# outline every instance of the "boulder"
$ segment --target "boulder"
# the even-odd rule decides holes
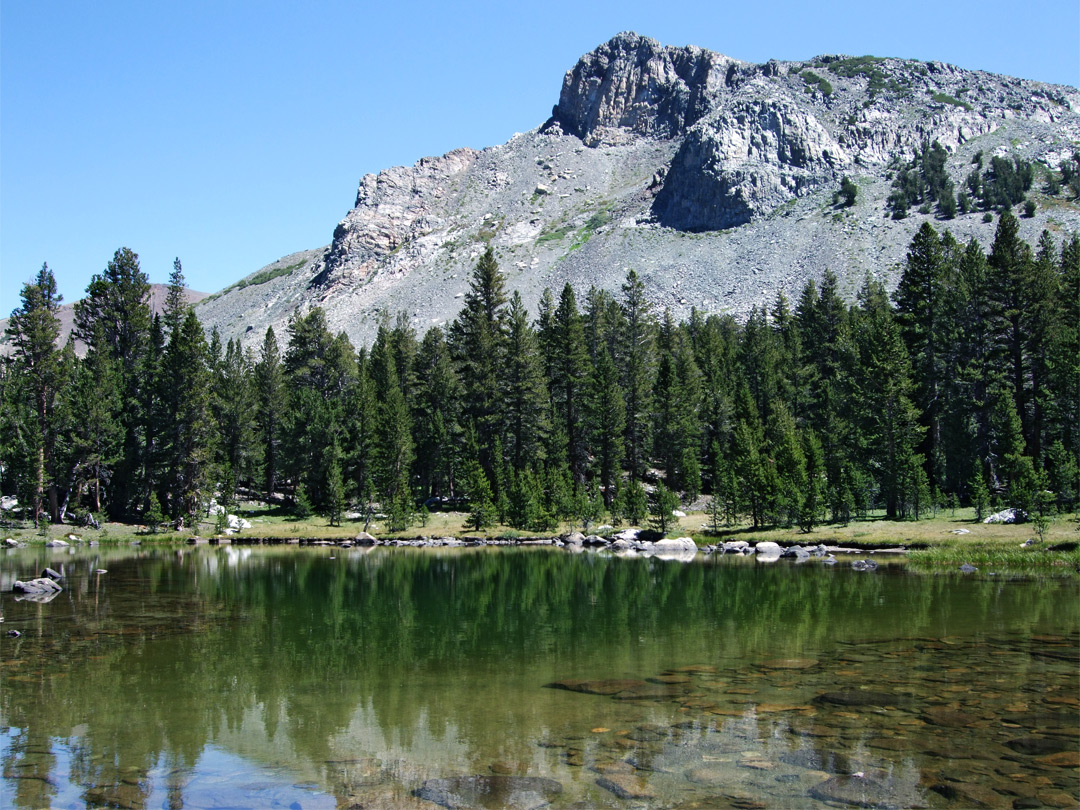
[[[783,550],[777,543],[770,541],[762,541],[755,544],[755,553],[759,559],[770,560],[775,560],[781,557]]]
[[[629,542],[637,541],[642,530],[635,528],[628,528],[612,535],[613,542],[621,540]]]
[[[581,545],[585,542],[586,538],[584,534],[580,532],[572,532],[564,537],[564,542],[570,545]]]
[[[1027,516],[1023,510],[1010,507],[996,513],[990,515],[983,520],[983,524],[1010,524],[1021,523],[1025,521]]]
[[[232,514],[226,516],[228,528],[234,531],[252,528],[252,524],[249,521]]]
[[[680,538],[665,538],[651,544],[654,549],[660,551],[687,551],[696,553],[698,549],[697,545],[693,539],[689,537],[682,537]]]
[[[51,548],[65,548],[71,545],[65,540],[58,538],[54,538],[46,542],[44,546]]]
[[[58,593],[63,589],[60,585],[52,579],[48,577],[42,577],[27,581],[16,580],[13,584],[13,591],[29,595],[45,595]]]
[[[359,545],[371,545],[376,542],[376,538],[367,532],[360,532],[354,537],[354,541]]]

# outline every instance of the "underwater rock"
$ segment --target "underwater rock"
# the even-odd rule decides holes
[[[633,775],[615,774],[610,774],[595,781],[597,785],[623,799],[648,799],[655,798],[656,793],[645,781]]]
[[[484,810],[535,810],[546,805],[563,790],[561,783],[551,778],[537,777],[480,774],[468,776],[428,779],[414,792],[417,797],[438,804],[451,810],[478,808]]]
[[[811,796],[822,801],[833,802],[860,807],[894,809],[898,809],[925,806],[925,802],[921,800],[916,791],[895,785],[892,781],[857,774],[833,776],[810,789]]]
[[[560,689],[588,694],[611,696],[634,689],[646,688],[652,686],[641,680],[631,679],[602,679],[596,680],[567,679],[546,684],[544,688]]]

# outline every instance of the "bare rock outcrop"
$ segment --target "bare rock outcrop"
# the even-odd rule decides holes
[[[544,290],[571,283],[581,294],[592,286],[617,291],[629,267],[638,272],[653,303],[684,319],[692,311],[741,317],[784,294],[795,299],[807,281],[832,269],[850,293],[869,272],[893,284],[914,232],[928,219],[963,243],[973,238],[989,246],[995,226],[979,211],[940,222],[929,208],[895,221],[886,206],[893,176],[924,144],[938,142],[949,155],[945,171],[959,191],[980,154],[1042,163],[1044,175],[1080,144],[1080,90],[928,62],[888,58],[827,55],[800,62],[745,63],[702,48],[665,46],[646,37],[624,32],[582,57],[565,76],[551,118],[542,126],[480,151],[462,149],[364,177],[328,248],[298,252],[252,274],[198,306],[205,325],[253,346],[271,325],[281,339],[292,314],[320,305],[333,332],[344,331],[357,346],[373,339],[379,309],[404,313],[417,332],[448,323],[459,311],[475,261],[490,245],[507,277],[508,291],[518,291],[533,312]],[[1060,196],[1021,221],[1021,237],[1034,244],[1043,228],[1063,234],[1080,227],[1080,206]],[[841,209],[832,199],[845,175],[859,188],[857,204]]]
[[[553,118],[566,133],[575,135],[589,146],[625,140],[626,133],[667,138],[678,137],[713,107],[718,94],[732,79],[741,63],[720,54],[696,47],[665,47],[655,40],[632,33],[622,33],[583,57],[565,76],[559,102],[553,110]]]

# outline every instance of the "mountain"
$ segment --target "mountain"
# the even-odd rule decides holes
[[[59,342],[61,346],[65,344],[74,326],[74,303],[69,303],[61,306],[57,314],[60,324]],[[152,313],[159,314],[163,312],[168,291],[168,285],[162,284],[150,284],[150,292],[149,303]],[[12,352],[11,339],[5,334],[10,318],[2,318],[0,322],[0,357],[7,356]],[[196,304],[209,296],[207,293],[184,289],[185,300],[190,304]],[[85,350],[85,346],[81,341],[77,341],[75,345],[76,353],[81,356]]]
[[[780,291],[795,299],[806,281],[832,268],[851,295],[869,272],[894,285],[912,235],[933,209],[894,220],[887,205],[896,175],[927,144],[938,142],[945,152],[944,172],[959,192],[977,160],[996,156],[1032,162],[1036,181],[1028,197],[1038,203],[1034,216],[1022,218],[1022,237],[1033,243],[1043,228],[1059,233],[1080,228],[1080,206],[1070,198],[1042,194],[1043,178],[1080,145],[1080,92],[1075,89],[968,70],[942,63],[871,57],[820,56],[805,62],[745,63],[702,48],[669,46],[626,32],[587,54],[566,74],[550,118],[538,128],[481,151],[462,149],[362,178],[354,206],[337,225],[330,245],[287,256],[199,303],[197,310],[205,325],[254,345],[271,325],[283,341],[290,314],[313,305],[324,307],[332,330],[344,330],[357,346],[372,339],[379,310],[405,311],[420,332],[455,317],[477,258],[491,245],[512,289],[519,289],[532,312],[545,286],[557,292],[568,280],[581,292],[593,285],[617,290],[630,267],[639,272],[654,303],[684,318],[692,308],[744,316],[754,307],[772,303]],[[981,210],[933,223],[965,242],[973,237],[989,245],[995,226]],[[844,207],[833,201],[845,175],[858,187],[854,206]]]

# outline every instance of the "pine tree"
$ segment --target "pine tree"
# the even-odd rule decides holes
[[[175,518],[194,521],[212,482],[210,478],[214,436],[211,395],[211,379],[208,364],[208,349],[202,327],[194,313],[189,310],[179,329],[171,334],[163,365],[173,393],[168,402],[168,418],[163,428],[164,452],[167,462],[170,512]]]
[[[148,363],[147,352],[164,344],[159,335],[157,345],[151,345],[151,315],[149,307],[149,282],[139,265],[138,256],[128,248],[119,248],[103,273],[93,276],[83,299],[75,304],[74,335],[88,346],[96,338],[104,341],[94,349],[108,351],[117,368],[122,399],[121,418],[124,439],[121,457],[114,471],[110,509],[115,518],[128,514],[133,506],[141,513],[149,493],[147,477],[150,461],[147,457],[148,437],[154,433],[153,414],[146,406],[154,397],[153,387],[160,381],[153,374],[153,358]]]
[[[79,489],[88,486],[93,512],[101,512],[103,503],[103,487],[111,477],[113,466],[120,457],[122,434],[120,415],[121,402],[118,373],[109,352],[93,347],[105,345],[99,334],[91,344],[83,361],[77,364],[74,376],[67,395],[68,400],[67,409],[71,416],[70,452],[72,469]],[[100,331],[102,327],[99,323],[95,328]]]
[[[527,466],[542,463],[545,457],[545,447],[550,425],[548,418],[548,390],[544,379],[543,362],[538,352],[536,336],[529,324],[527,312],[520,294],[515,291],[509,306],[506,360],[501,388],[503,392],[505,439],[504,452],[514,472],[522,472]]]
[[[626,406],[626,433],[624,446],[628,471],[633,482],[642,480],[648,461],[648,449],[651,443],[650,428],[652,408],[651,395],[655,370],[654,339],[654,323],[643,283],[631,269],[622,288],[623,331],[619,352],[614,358],[621,372]]]
[[[55,279],[47,264],[43,265],[34,280],[23,285],[20,295],[21,305],[12,312],[6,332],[13,346],[14,368],[18,389],[22,394],[22,404],[27,416],[27,441],[31,459],[31,484],[34,524],[39,526],[40,516],[46,515],[53,524],[60,522],[57,488],[56,454],[58,438],[54,416],[61,402],[61,389],[64,381],[60,350],[56,347],[60,326],[57,315],[62,299],[58,293]]]
[[[589,371],[583,324],[572,287],[567,282],[562,291],[552,325],[553,331],[547,340],[552,350],[551,369],[548,385],[553,404],[553,421],[557,424],[565,443],[560,453],[566,460],[575,492],[583,485],[586,476],[589,452],[583,420],[585,387]]]
[[[661,482],[656,487],[653,497],[650,526],[664,537],[670,528],[678,524],[678,520],[673,513],[679,504],[678,494],[668,488]]]
[[[952,283],[951,253],[929,223],[923,223],[910,245],[904,270],[894,296],[898,323],[912,363],[912,371],[915,388],[912,398],[923,414],[923,423],[926,428],[925,454],[930,460],[930,481],[932,486],[941,487],[946,481],[945,458],[943,443],[944,395],[947,379],[948,348],[952,343],[952,317],[948,307],[949,289]]]
[[[239,341],[230,338],[226,346],[224,358],[212,383],[212,408],[217,428],[217,465],[222,474],[221,502],[230,503],[234,502],[236,487],[252,478],[255,439],[253,431],[256,409],[251,358],[242,349]]]
[[[500,386],[506,350],[506,334],[507,302],[504,277],[499,269],[493,250],[489,247],[477,262],[462,311],[450,327],[452,354],[458,367],[463,390],[463,417],[476,434],[479,463],[489,477],[495,473],[494,441],[501,429],[503,418]]]
[[[376,406],[375,415],[375,479],[384,510],[393,505],[396,514],[402,518],[412,500],[411,469],[414,451],[409,410],[398,377],[395,338],[384,322],[379,328],[371,352],[371,368]],[[399,519],[397,525],[408,521]]]
[[[426,333],[419,347],[416,365],[417,388],[413,421],[416,447],[416,468],[421,492],[434,497],[447,497],[453,495],[461,442],[460,413],[461,388],[442,329],[435,327]],[[541,408],[545,405],[542,400],[534,405]]]
[[[255,404],[254,423],[257,434],[257,442],[261,457],[262,485],[264,496],[268,501],[273,497],[277,487],[280,462],[280,449],[282,441],[282,426],[286,401],[283,370],[276,336],[272,328],[268,327],[261,347],[259,359],[252,371]]]
[[[591,445],[595,456],[596,470],[606,507],[611,508],[622,466],[626,408],[615,365],[608,348],[602,345],[598,347],[587,391],[587,419]]]
[[[183,323],[188,307],[185,296],[185,281],[180,260],[177,256],[174,260],[173,268],[169,277],[168,289],[163,310],[163,318],[167,334],[171,335]]]
[[[909,474],[916,448],[924,432],[917,420],[918,412],[911,400],[912,387],[910,363],[884,289],[880,283],[868,278],[860,292],[853,331],[858,360],[853,372],[854,401],[857,405],[857,436],[864,466],[873,473],[883,496],[888,518],[905,517],[905,505],[911,493]]]

